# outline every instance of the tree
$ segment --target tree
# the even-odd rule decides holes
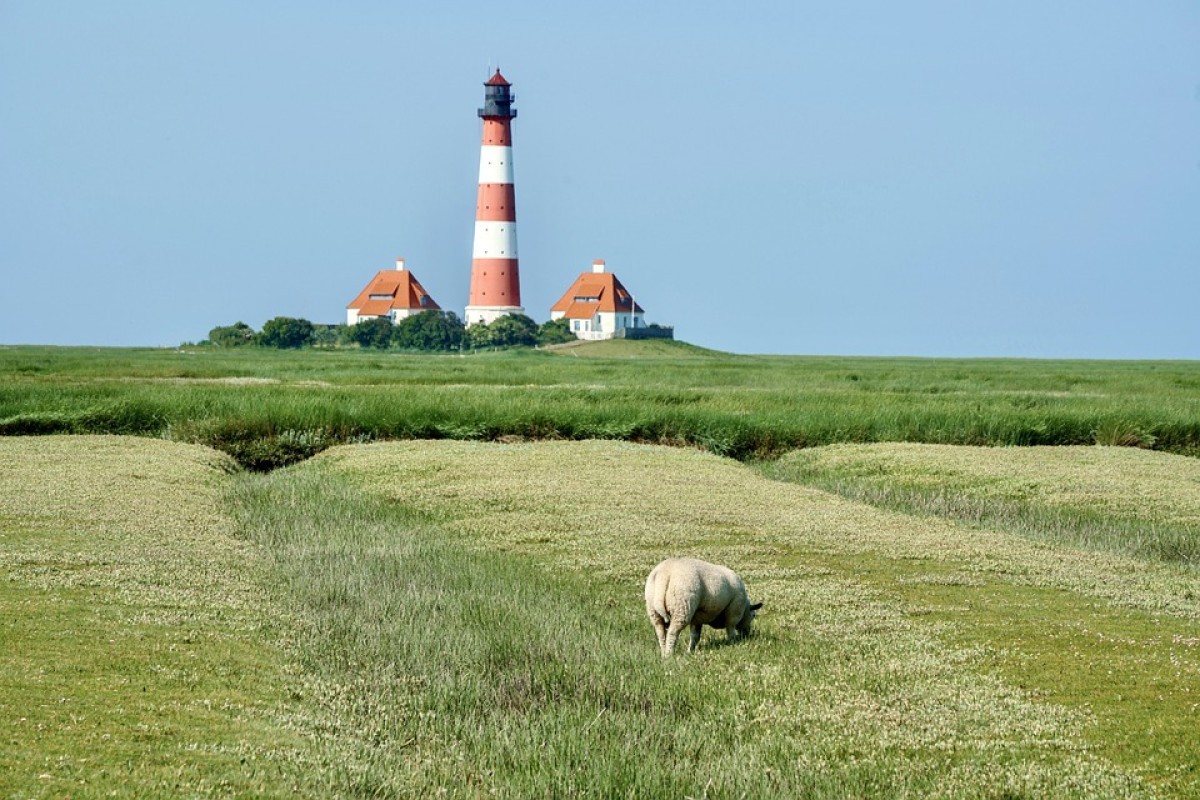
[[[392,333],[392,342],[399,348],[429,351],[443,351],[456,349],[464,342],[466,335],[463,323],[453,312],[444,312],[436,310],[426,310],[401,320],[394,327]]]
[[[313,340],[314,326],[310,321],[301,318],[277,317],[266,322],[258,338],[259,343],[265,346],[288,349],[298,348],[308,344]]]
[[[567,318],[563,317],[556,320],[547,321],[540,326],[537,333],[537,343],[543,345],[558,344],[576,340],[576,335],[570,331],[570,322]]]
[[[387,349],[391,341],[393,325],[388,317],[376,317],[363,320],[352,326],[350,335],[353,341],[365,348]]]
[[[314,333],[311,345],[318,347],[334,348],[348,342],[348,331],[345,323],[335,325],[314,325]]]
[[[466,339],[465,343],[474,348],[487,347],[493,346],[494,342],[494,334],[489,324],[485,323],[477,323],[466,328]]]
[[[254,343],[256,335],[254,329],[240,321],[230,326],[218,326],[213,328],[208,335],[209,342],[214,346],[221,347],[233,347],[246,345]]]
[[[537,341],[538,324],[525,314],[507,314],[496,319],[489,326],[493,345],[502,347],[509,346],[533,346]]]

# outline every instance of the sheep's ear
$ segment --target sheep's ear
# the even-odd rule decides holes
[[[754,604],[749,608],[752,610],[756,611],[762,607],[764,603],[760,602],[756,604]]]

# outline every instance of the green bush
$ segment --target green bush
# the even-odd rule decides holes
[[[361,320],[350,328],[350,339],[362,348],[387,349],[392,341],[393,326],[389,318],[382,317]]]
[[[258,342],[264,346],[285,349],[294,349],[310,344],[314,334],[314,326],[310,321],[301,318],[275,317],[264,324],[263,328],[258,337]]]
[[[212,346],[221,347],[234,347],[255,344],[256,334],[252,327],[240,321],[230,326],[218,326],[211,329],[208,335],[208,341]]]
[[[577,340],[576,335],[570,331],[569,320],[565,318],[547,321],[540,326],[537,333],[537,344],[542,345],[558,344]]]
[[[539,329],[536,322],[525,314],[508,314],[497,318],[492,323],[472,325],[467,331],[473,347],[495,347],[532,346],[537,343]]]
[[[464,343],[466,336],[465,328],[462,322],[454,313],[435,310],[427,310],[403,319],[392,328],[392,343],[401,349],[427,351],[443,351],[456,350]]]

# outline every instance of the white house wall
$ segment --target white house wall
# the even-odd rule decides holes
[[[569,329],[580,339],[587,340],[601,340],[613,338],[619,328],[645,327],[644,314],[638,313],[634,315],[635,325],[629,324],[630,315],[627,313],[601,312],[588,319],[570,319]],[[564,312],[551,312],[551,320],[564,317]]]

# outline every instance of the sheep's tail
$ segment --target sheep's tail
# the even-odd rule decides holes
[[[648,580],[649,605],[658,616],[668,623],[672,617],[666,599],[670,581],[670,572],[656,567],[651,573]]]

